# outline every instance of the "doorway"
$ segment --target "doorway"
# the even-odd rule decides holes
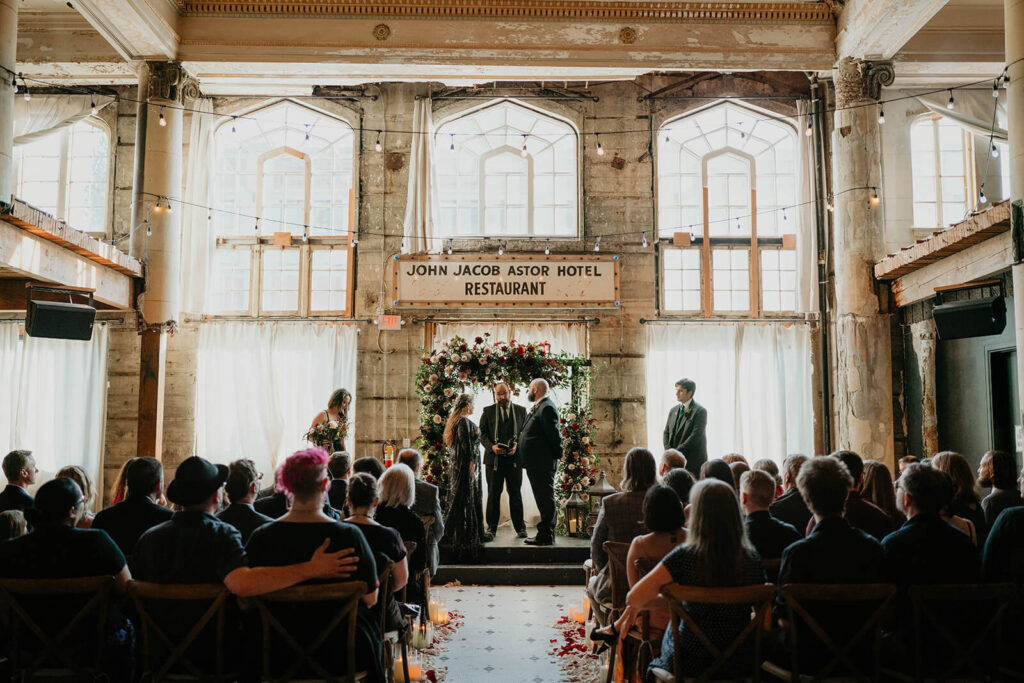
[[[1017,360],[1016,349],[990,351],[990,377],[992,416],[992,449],[1018,454],[1021,452],[1021,439],[1020,408],[1017,379]]]

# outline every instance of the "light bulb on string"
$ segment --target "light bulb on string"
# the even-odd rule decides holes
[[[982,184],[979,190],[979,203],[983,204],[987,203],[987,198],[984,191],[984,184]]]
[[[597,237],[595,241],[594,249],[595,253],[600,251],[600,237]]]
[[[304,139],[305,141],[309,141],[310,137],[309,130],[309,124],[305,124],[305,132]]]
[[[163,109],[161,106],[161,110],[159,114],[159,125],[162,127],[166,127],[167,123],[163,113]]]
[[[523,138],[523,144],[521,148],[521,156],[525,158],[528,156],[527,141],[527,137],[524,133]]]
[[[212,221],[212,211],[208,210],[208,221]]]
[[[550,240],[546,240],[545,249],[544,251],[545,255],[550,255]]]
[[[646,232],[645,231],[642,235],[642,247],[647,249],[648,245],[648,241],[646,236]]]
[[[172,213],[172,206],[168,198],[165,197],[165,210],[168,214]]]
[[[664,141],[667,143],[671,141],[670,140],[669,130],[666,130],[665,135]]]
[[[999,152],[997,147],[995,143],[991,143],[991,154],[992,158],[998,158],[999,156]]]
[[[880,104],[879,107],[878,118],[878,122],[879,124],[883,124],[885,123],[885,119],[884,110]]]
[[[782,217],[784,221],[788,221],[788,217],[787,214],[786,209],[784,206],[782,209]]]
[[[453,240],[449,240],[448,243],[447,250],[447,254],[451,256],[453,252],[453,248],[452,244]]]
[[[98,111],[98,110],[94,101],[91,101],[90,106],[90,114],[93,116],[97,115]]]
[[[504,254],[504,242],[502,241],[503,242],[499,242],[498,251],[498,255],[500,256]]]
[[[152,236],[152,228],[147,219],[145,222],[146,228],[146,232],[147,236]]]
[[[454,152],[455,150],[455,136],[454,134],[450,134],[450,142],[449,151]]]
[[[31,101],[31,93],[28,86],[23,80],[23,86],[24,90],[23,97],[26,102]]]
[[[375,145],[374,144],[375,151],[380,152],[383,148],[381,138],[382,131],[378,130]]]
[[[808,121],[807,126],[805,130],[805,136],[810,137],[813,133],[813,129],[812,122],[810,118],[808,118]]]
[[[596,145],[596,151],[597,155],[602,156],[604,155],[605,151],[599,137],[599,133],[595,133]]]
[[[304,243],[308,243],[309,230],[309,226],[307,225],[303,225],[304,229],[302,237],[302,242]]]
[[[235,122],[238,118],[236,116],[232,116],[232,120],[231,133],[236,133],[236,127]]]
[[[873,187],[871,196],[870,201],[872,205],[878,205],[880,202],[880,196],[877,187]]]
[[[834,196],[830,194],[826,201],[826,208],[828,212],[834,212],[835,208],[834,201]]]
[[[953,95],[952,89],[948,89],[949,97],[946,105],[947,109],[952,110],[955,108],[955,103]]]
[[[256,217],[254,221],[254,231],[258,236],[259,232],[259,221],[260,221],[259,217]]]
[[[999,97],[999,78],[996,78],[993,83],[992,90],[992,97],[998,99]]]

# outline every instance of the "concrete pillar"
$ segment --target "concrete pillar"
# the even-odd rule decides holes
[[[0,0],[0,68],[0,108],[0,206],[8,205],[12,202],[13,188],[13,145],[14,117],[13,113],[14,91],[11,73],[16,69],[16,58],[18,11],[19,0]]]
[[[1007,74],[1010,80],[1007,86],[1008,106],[1008,148],[1011,182],[1010,193],[1011,201],[1018,202],[1024,200],[1024,0],[1005,0],[1004,12],[1005,59],[1008,66]],[[1012,270],[1012,278],[1014,294],[1015,331],[1018,376],[1017,381],[1019,399],[1024,399],[1024,226],[1018,222],[1014,227],[1015,240],[1019,246]],[[1017,428],[1024,424],[1024,400],[1018,400],[1022,412],[1016,419]]]
[[[921,423],[922,453],[913,453],[919,457],[930,457],[938,453],[938,439],[936,397],[936,332],[934,322],[930,317],[910,325],[912,346],[915,354],[922,395]]]
[[[864,457],[883,461],[890,467],[894,466],[892,371],[889,315],[883,307],[873,275],[873,264],[885,254],[885,237],[881,204],[872,199],[875,186],[881,191],[879,134],[876,107],[868,105],[878,100],[882,86],[892,82],[894,73],[890,63],[865,61],[847,57],[840,61],[834,73],[837,108],[833,141],[834,237],[836,359],[835,378],[836,444],[838,448],[854,450]]]

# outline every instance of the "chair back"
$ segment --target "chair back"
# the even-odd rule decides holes
[[[1013,583],[997,584],[940,584],[911,586],[908,591],[913,611],[915,651],[915,670],[919,680],[924,676],[945,678],[954,676],[983,680],[997,679],[996,667],[1001,658],[1002,635],[1001,630],[1004,615],[1016,592]]]
[[[388,603],[391,598],[393,575],[395,564],[392,560],[388,560],[384,563],[378,563],[381,572],[378,575],[378,600],[375,607],[379,613],[379,627],[382,634],[387,632]]]
[[[770,584],[728,587],[705,587],[668,584],[661,589],[661,595],[667,602],[671,611],[675,670],[676,680],[682,681],[684,677],[683,667],[686,657],[682,649],[682,640],[679,636],[681,623],[685,625],[686,631],[698,639],[713,661],[702,670],[696,681],[708,681],[725,678],[760,680],[761,653],[764,628],[775,594],[775,587]],[[751,620],[724,646],[714,642],[706,629],[709,624],[700,625],[691,612],[692,606],[699,604],[747,606],[751,611]]]
[[[316,679],[335,683],[356,681],[355,654],[356,621],[359,603],[368,590],[365,582],[341,582],[296,586],[260,596],[254,600],[260,615],[263,647],[263,681],[282,682],[297,679]]]
[[[429,540],[432,532],[432,528],[437,518],[433,515],[424,515],[420,517],[424,527],[427,540]]]
[[[407,558],[411,558],[418,547],[417,543],[413,541],[403,541],[407,552]],[[399,596],[400,602],[407,602],[408,583],[402,589]],[[429,576],[429,569],[426,568],[422,571]],[[409,580],[412,581],[418,578],[410,575]],[[426,594],[427,590],[425,583],[424,586],[424,594]],[[430,604],[426,600],[423,605]]]
[[[169,679],[186,679],[226,681],[233,677],[233,672],[225,671],[225,661],[234,658],[224,656],[229,637],[228,628],[238,627],[238,621],[227,617],[229,592],[223,584],[162,584],[131,580],[128,585],[128,592],[136,611],[141,632],[141,665],[143,676],[154,683]]]
[[[762,558],[762,566],[765,572],[766,576],[776,582],[778,575],[781,565],[781,558]]]
[[[611,591],[611,603],[614,610],[621,611],[625,606],[625,600],[629,589],[626,565],[630,542],[604,541],[603,546],[608,558],[607,570]]]
[[[64,579],[0,579],[0,599],[11,658],[12,680],[29,680],[42,673],[48,676],[100,677],[105,639],[106,618],[114,583],[112,575]]]
[[[786,584],[779,589],[780,596],[788,609],[788,644],[794,673],[811,674],[815,681],[823,680],[832,674],[861,679],[877,680],[880,672],[880,647],[881,623],[896,593],[896,587],[889,584]],[[870,654],[865,650],[870,645]]]

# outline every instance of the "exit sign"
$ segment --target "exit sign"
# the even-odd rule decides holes
[[[382,330],[401,330],[401,315],[381,315],[379,323],[379,328]]]

